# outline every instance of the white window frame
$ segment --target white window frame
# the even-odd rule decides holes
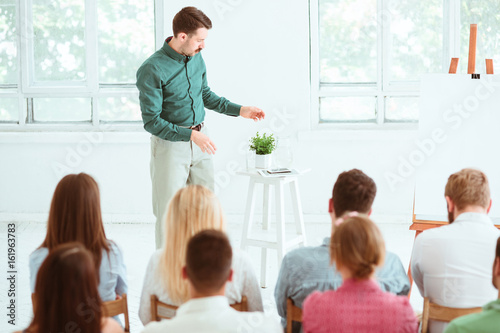
[[[0,122],[0,131],[18,131],[22,132],[39,131],[143,131],[142,121],[100,121],[97,99],[108,97],[137,96],[138,100],[138,91],[135,84],[99,84],[98,79],[97,16],[97,0],[85,0],[85,34],[86,80],[80,84],[68,81],[48,82],[34,82],[34,71],[33,37],[33,24],[31,8],[33,4],[32,0],[17,0],[16,5],[16,27],[19,32],[17,43],[18,85],[0,85],[0,97],[18,98],[18,121],[12,122]],[[90,122],[33,122],[33,116],[30,106],[32,99],[41,97],[66,98],[79,97],[90,98],[92,105]],[[166,31],[165,16],[165,7],[162,0],[154,0],[154,30],[155,50],[162,45]]]
[[[319,0],[310,0],[310,31],[311,97],[310,104],[311,108],[310,125],[311,130],[346,129],[416,129],[418,122],[385,122],[385,100],[389,97],[420,97],[420,91],[419,82],[407,82],[392,84],[383,79],[388,78],[389,56],[390,26],[384,24],[383,16],[390,12],[388,5],[390,0],[377,0],[377,82],[371,87],[367,84],[345,83],[320,84],[319,48]],[[373,97],[377,98],[376,111],[376,119],[374,123],[365,122],[359,123],[353,122],[322,122],[320,118],[320,109],[319,102],[321,97],[347,97],[349,96],[360,96]],[[443,53],[442,66],[443,72],[447,72],[451,57],[459,57],[460,51],[460,25],[460,1],[452,0],[443,0]],[[339,92],[338,87],[344,88]]]

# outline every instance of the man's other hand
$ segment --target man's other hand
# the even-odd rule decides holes
[[[264,119],[265,115],[264,111],[256,107],[252,106],[242,106],[240,110],[240,116],[241,116],[248,119],[253,119],[254,121],[258,121]]]
[[[210,154],[214,154],[217,149],[215,145],[210,139],[209,137],[202,133],[198,131],[194,130],[192,130],[191,137],[190,139],[202,150],[202,152]]]

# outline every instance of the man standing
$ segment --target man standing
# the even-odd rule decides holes
[[[151,159],[150,168],[152,183],[153,211],[156,218],[156,247],[160,248],[163,242],[163,219],[168,202],[178,190],[188,184],[203,185],[214,191],[214,171],[212,155],[217,149],[213,141],[209,138],[204,122],[206,108],[231,116],[240,116],[257,121],[265,117],[264,111],[256,107],[241,106],[215,94],[210,89],[207,82],[206,67],[200,52],[205,46],[205,40],[212,25],[210,19],[201,11],[193,7],[184,7],[173,19],[173,37],[167,38],[162,48],[149,57],[137,71],[137,83],[144,127],[151,135]]]
[[[321,246],[298,248],[288,253],[283,259],[274,293],[278,311],[282,319],[282,325],[286,325],[286,312],[287,298],[291,298],[295,305],[301,308],[304,301],[308,295],[315,291],[336,290],[342,283],[342,276],[335,268],[330,265],[330,256],[329,251],[330,237],[326,237]],[[372,210],[372,206],[376,193],[376,184],[372,179],[360,170],[354,169],[341,173],[338,177],[333,188],[332,197],[329,202],[329,211],[333,227],[334,223],[346,213],[355,211],[363,214],[370,215]],[[395,254],[387,251],[385,257],[385,261],[382,267],[376,271],[375,277],[381,289],[399,295],[407,295],[410,288],[408,277],[399,257]],[[293,322],[292,332],[301,332],[301,323]]]
[[[490,191],[487,177],[483,172],[473,169],[464,169],[449,176],[445,189],[445,197],[447,205],[450,224],[437,228],[426,230],[416,238],[411,259],[411,272],[414,280],[422,296],[429,298],[432,303],[448,307],[461,308],[479,307],[497,298],[497,292],[491,284],[491,264],[494,260],[495,247],[500,233],[488,216],[491,206]],[[439,333],[443,332],[447,324],[439,321],[429,320],[429,331]]]

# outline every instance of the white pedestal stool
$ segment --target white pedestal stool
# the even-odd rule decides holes
[[[277,249],[278,270],[287,248],[297,245],[306,246],[304,222],[298,183],[298,175],[274,177],[267,177],[261,176],[257,171],[242,171],[237,174],[245,175],[250,177],[241,243],[241,249],[246,250],[248,246],[252,246],[261,247],[261,287],[266,287],[266,271],[267,249]],[[256,192],[255,188],[259,184],[263,184],[263,221],[262,226],[263,230],[267,230],[269,225],[270,215],[270,187],[274,185],[275,193],[276,225],[277,241],[269,241],[258,239],[249,238],[253,222]],[[286,184],[289,184],[295,219],[295,224],[297,236],[290,240],[286,241],[285,236],[285,211],[284,188]]]

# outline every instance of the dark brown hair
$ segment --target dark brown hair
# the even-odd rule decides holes
[[[488,208],[490,201],[490,191],[487,176],[479,170],[467,168],[461,170],[458,172],[451,175],[448,179],[445,189],[445,196],[449,196],[459,210],[464,208],[469,205],[475,205]]]
[[[197,291],[205,293],[217,292],[224,284],[227,280],[231,271],[232,257],[232,249],[228,238],[223,232],[215,230],[204,230],[193,236],[188,243],[186,254],[186,270],[189,280]]]
[[[173,31],[175,38],[181,32],[185,33],[189,35],[193,33],[200,28],[212,29],[212,23],[210,19],[200,10],[194,7],[185,7],[176,14],[173,20]]]
[[[331,237],[330,248],[331,263],[335,263],[338,269],[342,267],[348,268],[351,272],[354,279],[367,279],[374,272],[375,268],[383,263],[385,255],[385,244],[381,233],[377,226],[368,217],[362,216],[345,217],[345,221],[335,228]]]
[[[98,291],[97,275],[94,266],[91,253],[79,243],[74,242],[61,245],[52,250],[42,264],[37,275],[34,298],[34,317],[26,332],[33,333],[60,332],[68,331],[84,333],[92,333],[101,332],[101,307],[102,303]]]
[[[355,211],[366,214],[370,211],[375,197],[377,188],[375,182],[368,176],[360,170],[356,169],[343,172],[339,175],[335,183],[332,194],[333,207],[336,217],[340,217],[345,213],[349,211]]]
[[[48,221],[46,237],[40,247],[44,247],[48,248],[49,252],[59,245],[65,243],[74,241],[82,243],[92,254],[97,273],[98,273],[102,257],[102,251],[105,250],[108,254],[110,250],[109,242],[106,237],[102,221],[99,189],[95,180],[89,175],[84,173],[67,175],[60,181],[55,190],[52,200]]]

